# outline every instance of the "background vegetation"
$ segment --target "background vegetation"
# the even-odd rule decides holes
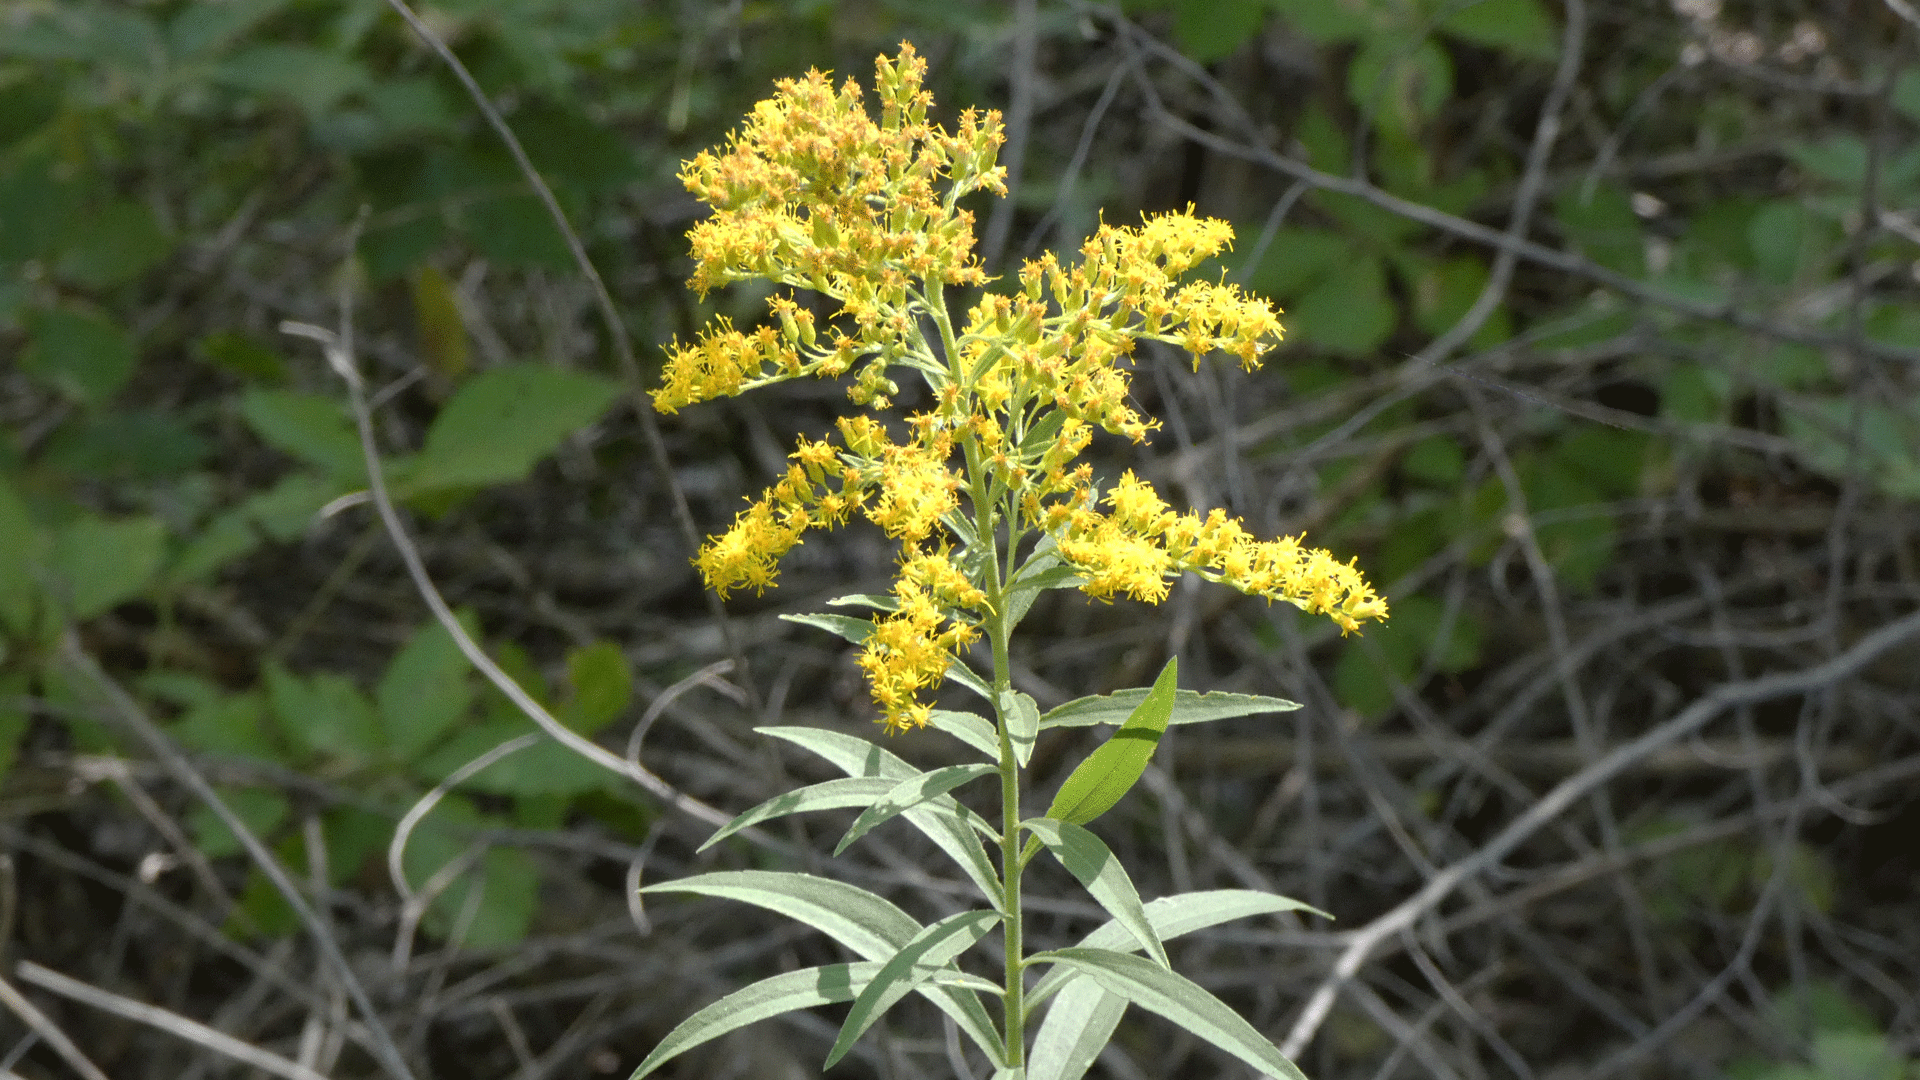
[[[694,849],[708,830],[686,798],[736,813],[816,767],[750,733],[757,722],[867,726],[867,699],[840,643],[775,617],[885,580],[886,546],[858,530],[795,551],[778,590],[713,608],[690,567],[690,528],[717,529],[779,466],[793,431],[824,432],[842,389],[798,384],[654,423],[638,412],[666,341],[718,311],[755,319],[759,296],[686,291],[679,159],[718,141],[775,78],[818,66],[861,78],[904,37],[930,57],[938,101],[1003,109],[1013,198],[975,206],[989,268],[1076,243],[1095,223],[1192,203],[1240,230],[1226,273],[1280,302],[1290,339],[1259,373],[1144,350],[1136,391],[1166,425],[1145,455],[1109,444],[1105,467],[1358,557],[1395,607],[1391,625],[1347,641],[1224,590],[1179,589],[1162,609],[1045,599],[1017,683],[1043,704],[1145,680],[1173,653],[1189,687],[1287,695],[1307,709],[1179,733],[1103,831],[1151,893],[1249,883],[1302,897],[1340,921],[1249,924],[1181,940],[1182,968],[1303,1052],[1313,1077],[1920,1078],[1920,241],[1920,15],[1905,0],[1146,0],[1079,2],[447,0],[424,11],[510,121],[585,239],[641,355],[626,372],[558,233],[458,84],[380,0],[0,0],[0,926],[0,1072],[69,1076],[59,1038],[113,1077],[245,1076],[209,1030],[329,1077],[379,1076],[383,1037],[417,1077],[620,1075],[690,1009],[759,973],[828,958],[824,943],[735,906],[636,901],[634,883],[717,865],[812,866],[826,834],[796,821],[781,847]],[[542,740],[454,783],[388,855],[401,816],[460,768],[535,728],[468,669],[358,493],[367,480],[336,376],[282,321],[339,327],[345,295],[378,405],[376,432],[430,570],[469,628],[569,726],[652,771],[647,791]],[[812,1076],[836,1025],[818,1018],[760,1026],[679,1064],[686,1076]],[[1152,1020],[1131,1021],[1098,1067],[1113,1078],[1230,1076],[1235,1066]],[[910,1011],[878,1049],[856,1051],[837,1076],[983,1075]],[[851,872],[919,913],[946,913],[958,896],[901,832]],[[1042,944],[1087,928],[1091,906],[1053,902]],[[1056,773],[1079,756],[1071,731],[1038,749]],[[283,866],[305,904],[289,905],[265,866]]]

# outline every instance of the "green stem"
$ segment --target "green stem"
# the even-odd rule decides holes
[[[1010,688],[1009,646],[1010,628],[1003,610],[991,622],[990,636],[994,663],[994,687],[999,720],[1003,828],[1001,840],[1005,958],[1005,973],[1003,986],[1004,1036],[1008,1066],[1017,1067],[1024,1065],[1024,951],[1021,880],[1025,862],[1020,849],[1020,774],[1005,710],[999,703],[1001,694]]]

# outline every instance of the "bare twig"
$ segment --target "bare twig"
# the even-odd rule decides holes
[[[173,1012],[113,993],[28,961],[18,964],[19,979],[73,1000],[149,1026],[287,1080],[327,1080],[325,1075],[308,1067],[234,1038],[218,1030]]]

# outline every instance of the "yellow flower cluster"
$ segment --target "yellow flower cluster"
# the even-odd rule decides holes
[[[981,188],[1005,194],[994,156],[1002,138],[998,114],[965,112],[952,133],[926,120],[925,63],[904,43],[897,60],[877,60],[878,123],[868,116],[854,82],[835,89],[821,72],[781,82],[721,153],[704,152],[687,164],[681,178],[715,213],[691,231],[698,290],[753,276],[822,294],[840,307],[823,321],[786,294],[770,299],[771,324],[743,333],[722,319],[692,345],[673,344],[656,406],[661,412],[792,377],[842,377],[865,359],[849,390],[855,403],[883,410],[898,391],[888,372],[899,365],[918,371],[933,395],[930,407],[890,427],[869,414],[839,420],[839,445],[802,439],[783,478],[702,549],[694,562],[717,591],[773,584],[779,559],[811,528],[841,525],[857,511],[903,545],[892,610],[877,618],[859,659],[889,729],[920,726],[929,714],[923,699],[985,625],[1006,633],[997,602],[1036,538],[1045,535],[1091,597],[1159,601],[1183,571],[1329,616],[1347,632],[1387,612],[1355,568],[1292,538],[1258,541],[1222,511],[1176,513],[1131,471],[1097,499],[1091,466],[1080,460],[1096,428],[1140,442],[1158,425],[1129,404],[1131,353],[1140,338],[1175,344],[1194,354],[1228,351],[1250,370],[1282,334],[1273,306],[1226,283],[1180,282],[1180,276],[1230,244],[1230,226],[1186,211],[1147,217],[1136,227],[1101,226],[1069,266],[1050,253],[1023,265],[1016,294],[983,293],[957,330],[946,306],[945,287],[985,285],[960,197]]]

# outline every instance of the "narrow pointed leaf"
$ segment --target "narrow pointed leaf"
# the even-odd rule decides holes
[[[645,893],[678,892],[734,899],[772,910],[819,930],[865,959],[884,961],[921,930],[921,925],[889,901],[851,884],[800,873],[765,871],[726,871],[710,873],[652,885],[640,890]]]
[[[994,700],[994,692],[977,674],[960,662],[956,660],[949,664],[945,674],[946,678],[974,692],[984,700],[990,702]]]
[[[892,903],[856,886],[804,874],[763,871],[714,872],[650,886],[641,892],[681,892],[739,900],[780,913],[821,931],[865,959],[884,962],[924,928]],[[992,1020],[976,994],[968,990],[938,985],[919,987],[920,991],[955,1020],[958,1026],[997,1063],[1004,1061],[1004,1052]]]
[[[1089,977],[1070,980],[1048,1007],[1045,1020],[1037,1033],[1028,1061],[1028,1080],[1080,1080],[1111,1038],[1127,1007],[1126,999],[1110,992]],[[1065,966],[1056,966],[1053,971],[1070,971]]]
[[[1001,897],[997,872],[975,830],[984,835],[998,835],[979,816],[946,795],[906,811],[904,816],[951,858],[993,904],[999,905]],[[756,728],[761,733],[791,742],[823,757],[836,767],[854,777],[877,777],[899,782],[918,775],[920,771],[895,755],[866,740],[848,734],[814,728],[789,726]]]
[[[971,911],[957,914],[927,927],[890,958],[857,997],[822,1068],[830,1068],[848,1052],[861,1035],[889,1009],[932,973],[942,968],[976,942],[1000,921],[1000,914],[990,911]]]
[[[1110,950],[1076,947],[1036,954],[1030,959],[1069,966],[1135,1005],[1162,1016],[1277,1080],[1306,1080],[1305,1075],[1260,1032],[1220,1000],[1190,980],[1143,958]]]
[[[1039,728],[1039,713],[1037,705],[1033,698],[1021,692],[1009,690],[1000,694],[1000,711],[1008,726],[1008,732],[1017,762],[1023,768],[1029,763]]]
[[[991,722],[976,714],[968,712],[934,709],[929,716],[929,725],[952,736],[978,750],[990,760],[997,761],[1000,756],[996,730]]]
[[[638,1080],[681,1053],[752,1023],[803,1008],[855,1000],[885,964],[867,961],[808,968],[767,978],[735,992],[703,1008],[674,1028],[628,1078]],[[932,984],[992,992],[1000,989],[987,981],[952,969],[927,968],[921,976]]]
[[[785,621],[826,630],[839,636],[853,644],[862,645],[873,632],[874,624],[869,620],[827,613],[783,614],[778,617]]]
[[[1084,760],[1064,782],[1046,816],[1052,819],[1084,825],[1112,808],[1139,779],[1165,731],[1171,712],[1177,675],[1177,659],[1170,659],[1152,688],[1111,737]]]
[[[812,785],[774,797],[742,813],[707,839],[698,850],[703,851],[729,836],[765,821],[791,814],[842,808],[870,806],[882,798],[896,786],[894,782],[879,778],[845,778]]]
[[[996,774],[998,770],[994,765],[973,764],[951,766],[927,772],[899,782],[865,810],[849,828],[836,847],[834,854],[839,855],[850,845],[868,832],[903,812],[942,796],[962,785],[982,777]]]
[[[1262,714],[1298,710],[1302,705],[1282,698],[1221,692],[1201,693],[1180,689],[1175,694],[1170,724],[1177,726]],[[1041,730],[1065,727],[1080,727],[1122,723],[1152,693],[1147,688],[1120,690],[1110,695],[1083,697],[1056,707],[1041,718]]]
[[[824,601],[828,606],[863,606],[876,610],[892,612],[898,610],[898,599],[888,594],[848,594]]]
[[[1156,934],[1165,942],[1187,934],[1241,918],[1296,910],[1325,915],[1316,909],[1293,899],[1251,890],[1226,889],[1191,892],[1159,898],[1145,904],[1145,913]],[[1134,935],[1117,921],[1108,921],[1081,940],[1079,946],[1130,952],[1140,947]],[[1056,967],[1041,978],[1025,998],[1030,1011],[1069,983],[1081,981],[1071,968]]]
[[[1019,1067],[1004,1067],[996,1070],[990,1080],[1027,1080],[1027,1072],[1025,1068]]]
[[[1136,889],[1119,861],[1099,838],[1081,826],[1049,819],[1033,819],[1021,824],[1042,842],[1061,864],[1081,882],[1095,899],[1162,966],[1170,966],[1164,947],[1149,921]]]

